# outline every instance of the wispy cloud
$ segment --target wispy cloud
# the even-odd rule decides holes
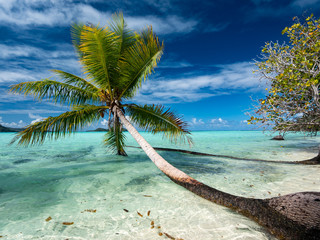
[[[292,6],[307,7],[312,6],[310,5],[320,4],[320,0],[295,0],[294,2],[293,0]]]
[[[38,122],[44,119],[44,117],[42,117],[42,116],[31,113],[28,113],[29,118],[34,120],[31,121],[31,124]]]
[[[317,10],[320,6],[320,0],[299,0],[287,1],[265,0],[250,0],[255,4],[255,8],[253,8],[251,13],[247,15],[247,20],[252,21],[262,17],[273,17],[271,18],[295,15],[299,16],[304,13],[311,14],[313,10]]]
[[[204,125],[205,124],[203,120],[201,119],[193,118],[192,117],[191,122],[188,123],[193,127],[201,125]]]
[[[26,126],[27,124],[22,121],[24,120],[20,120],[17,122],[4,122],[2,117],[0,115],[0,124],[6,127],[13,127],[17,128]]]
[[[231,64],[214,66],[219,68],[218,71],[210,75],[199,75],[199,72],[195,76],[173,79],[163,79],[156,81],[149,81],[142,86],[141,90],[134,100],[139,102],[155,102],[162,103],[185,102],[197,101],[203,99],[215,96],[226,95],[233,93],[259,91],[261,83],[257,77],[253,73],[254,65],[248,62],[242,62]]]
[[[182,60],[178,60],[180,59],[173,57],[169,57],[171,58],[166,58],[162,61],[159,63],[158,68],[179,68],[194,67],[192,66],[194,65],[189,62]]]
[[[81,74],[81,67],[76,58],[76,55],[71,45],[65,44],[54,46],[54,50],[46,50],[42,48],[28,45],[10,45],[0,44],[1,51],[0,56],[1,71],[0,74],[0,84],[9,82],[14,83],[21,81],[32,81],[53,76],[53,73],[48,71],[51,69],[58,69],[65,70],[72,73]]]
[[[169,9],[173,7],[171,1],[172,0],[160,0],[162,1],[156,0],[142,0],[142,2],[149,5],[149,6],[153,6],[154,7],[162,12],[165,12],[169,10]],[[134,4],[136,3],[134,1],[130,1]]]
[[[1,71],[0,74],[0,83],[9,82],[16,82],[21,80],[24,81],[32,81],[37,79],[31,75],[33,75],[33,71],[28,70],[24,69],[18,69],[20,70],[12,71]]]
[[[24,0],[12,0],[8,1],[0,1],[0,24],[5,25],[9,25],[22,27],[45,26],[53,27],[54,26],[69,26],[71,23],[78,22],[98,24],[104,25],[110,20],[112,13],[107,11],[101,11],[86,3],[85,1],[74,3],[67,1],[59,1],[45,0],[41,1],[37,0],[32,1]],[[161,17],[151,15],[149,16],[143,15],[145,16],[125,16],[130,27],[136,30],[139,30],[144,27],[151,24],[158,34],[185,33],[192,32],[198,23],[198,21],[194,19],[186,19],[180,16],[174,15],[169,15]]]
[[[0,6],[0,20],[2,24],[10,24],[23,27],[33,26],[37,25],[42,26],[58,26],[69,25],[73,22],[82,19],[83,21],[87,21],[96,22],[105,21],[107,17],[110,17],[110,15],[106,15],[106,13],[102,13],[88,4],[69,4],[68,1],[54,1],[46,0],[40,1],[16,0],[12,0],[7,3],[2,3],[6,1],[1,1]]]
[[[220,117],[219,118],[211,119],[210,122],[211,124],[216,125],[222,125],[220,124],[225,125],[226,125],[228,121],[224,120]]]
[[[11,94],[7,88],[0,88],[0,103],[13,103],[21,101],[24,101],[28,99],[28,100],[32,100],[33,98],[29,96],[25,96],[17,94]],[[0,83],[1,85],[1,80]]]
[[[14,109],[10,110],[0,110],[0,114],[25,114],[29,115],[31,111],[32,114],[42,114],[55,113],[59,113],[63,112],[63,111],[47,109]]]
[[[230,122],[220,117],[207,120],[205,120],[196,118],[192,118],[188,123],[191,129],[205,129],[209,130],[218,129],[228,129],[229,127],[236,126],[236,124],[234,121],[230,121],[233,123],[231,125]]]
[[[210,25],[205,28],[204,27],[204,32],[219,32],[225,29],[229,26],[230,23],[229,22],[227,23],[222,23],[214,25]]]
[[[55,46],[55,48],[59,48],[60,49],[49,51],[38,47],[27,45],[18,45],[4,44],[0,44],[0,48],[1,50],[0,55],[0,59],[16,59],[17,57],[24,58],[22,57],[47,58],[58,58],[75,57],[75,54],[71,45],[69,44],[60,44]]]
[[[198,23],[198,21],[191,19],[185,19],[181,17],[173,15],[171,16],[167,16],[163,18],[155,17],[155,16],[133,17],[129,17],[131,16],[126,17],[127,23],[128,21],[128,26],[132,28],[133,29],[139,29],[143,28],[148,25],[152,25],[154,30],[159,34],[183,33],[188,33],[193,31]]]
[[[101,125],[106,126],[108,125],[108,121],[105,119],[103,119],[100,123]]]

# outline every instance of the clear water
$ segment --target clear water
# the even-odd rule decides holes
[[[230,210],[207,201],[176,185],[160,172],[140,149],[127,148],[128,157],[116,156],[106,151],[102,143],[103,133],[78,133],[70,137],[56,141],[48,141],[42,146],[26,148],[7,145],[14,135],[10,133],[0,133],[0,235],[5,239],[68,239],[72,240],[87,239],[169,239],[164,235],[158,235],[166,233],[175,238],[192,239],[275,239],[260,226],[248,219]],[[237,195],[260,198],[267,198],[302,191],[320,191],[320,167],[244,161],[210,157],[195,156],[173,152],[159,152],[165,159],[198,180],[218,189]],[[269,141],[270,137],[254,131],[212,131],[214,132],[193,132],[194,145],[192,150],[203,152],[253,158],[291,161],[308,159],[316,155],[320,138],[306,138],[301,135],[289,135],[286,141]],[[189,149],[186,145],[174,145],[158,136],[141,133],[153,146]],[[137,146],[133,139],[127,134],[128,145]],[[62,224],[74,222],[71,226]],[[155,227],[151,229],[153,220]]]

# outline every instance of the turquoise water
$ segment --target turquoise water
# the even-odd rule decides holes
[[[166,233],[176,238],[186,239],[274,239],[260,226],[248,219],[226,208],[216,205],[198,197],[172,182],[160,172],[140,149],[127,148],[128,157],[115,156],[106,151],[102,143],[103,133],[78,133],[70,137],[56,141],[49,141],[41,146],[26,148],[7,145],[14,135],[10,133],[0,133],[0,235],[5,239],[115,239],[169,239],[160,233]],[[196,156],[172,152],[159,152],[162,156],[175,166],[197,179],[211,186],[236,195],[261,198],[267,198],[299,191],[320,191],[320,166],[305,166],[243,161],[219,158]],[[289,135],[286,141],[269,141],[270,137],[256,131],[212,131],[212,132],[193,132],[194,145],[190,150],[210,153],[252,158],[293,161],[308,159],[317,154],[320,138],[306,138],[302,135]],[[185,145],[173,145],[159,136],[141,133],[153,146],[190,149]],[[127,145],[138,146],[128,133]],[[151,229],[153,220],[155,227]],[[70,225],[62,224],[74,222]]]

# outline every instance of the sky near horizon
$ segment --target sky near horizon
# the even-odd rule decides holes
[[[143,85],[133,101],[142,104],[149,103],[162,104],[176,111],[187,121],[191,130],[248,130],[253,128],[247,125],[245,113],[252,107],[253,100],[264,96],[266,86],[253,72],[255,67],[253,63],[258,57],[266,41],[289,41],[280,33],[284,28],[293,24],[292,18],[296,16],[302,19],[314,12],[315,18],[320,18],[320,0],[215,0],[209,1],[145,0],[21,0],[0,0],[0,124],[10,127],[22,127],[49,116],[55,116],[67,111],[68,107],[53,104],[48,101],[36,102],[33,98],[8,93],[9,86],[20,82],[37,80],[53,76],[49,69],[59,69],[81,76],[81,68],[71,43],[70,26],[74,23],[89,23],[106,25],[114,12],[122,11],[129,27],[138,31],[150,24],[165,46],[164,54],[156,70]],[[107,122],[102,120],[89,128],[105,127]]]

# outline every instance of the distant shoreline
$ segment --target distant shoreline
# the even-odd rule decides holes
[[[2,126],[0,123],[0,132],[19,132],[24,130],[24,128],[13,128]]]
[[[94,130],[88,130],[84,132],[107,132],[110,130],[103,128],[98,128]]]

